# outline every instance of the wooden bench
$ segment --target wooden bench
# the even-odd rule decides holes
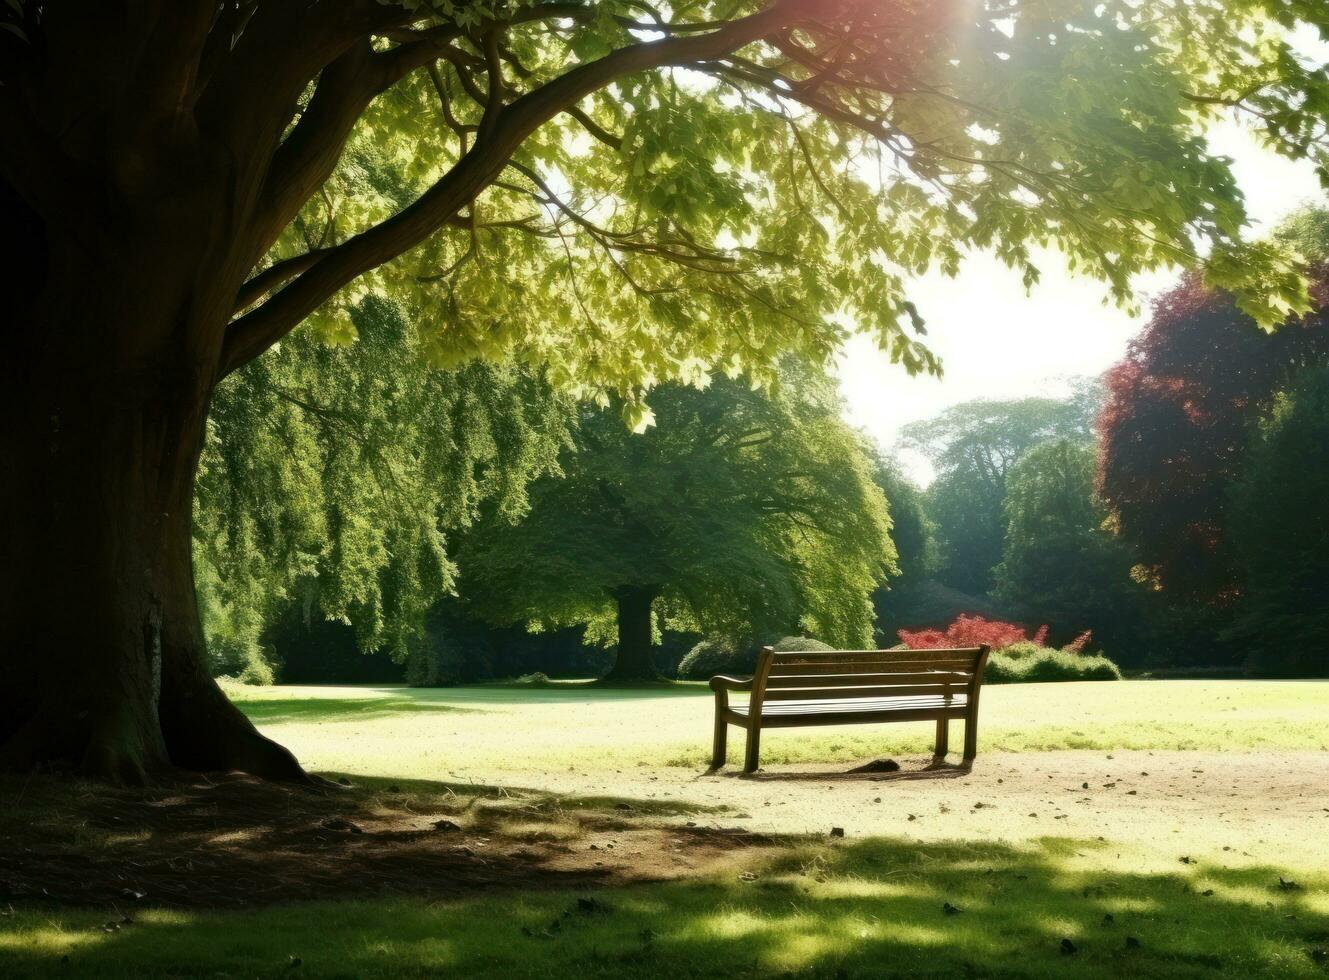
[[[964,764],[970,765],[975,757],[979,695],[989,651],[987,646],[949,649],[810,652],[776,652],[769,646],[760,651],[755,676],[746,680],[720,675],[709,681],[716,698],[712,770],[725,765],[729,724],[747,729],[745,773],[758,770],[761,731],[765,728],[936,720],[935,762],[941,762],[947,755],[949,720],[961,717],[965,722]],[[729,704],[730,691],[751,692],[747,704]]]

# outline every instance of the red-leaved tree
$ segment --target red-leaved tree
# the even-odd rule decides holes
[[[1190,276],[1155,303],[1151,320],[1130,345],[1126,358],[1107,373],[1108,398],[1099,419],[1100,441],[1097,487],[1120,534],[1133,545],[1148,576],[1178,600],[1227,603],[1239,592],[1239,578],[1228,538],[1230,487],[1242,468],[1252,421],[1299,369],[1329,357],[1329,265],[1321,263],[1313,271],[1314,313],[1289,322],[1272,334],[1260,331],[1227,295],[1206,288],[1197,276]]]

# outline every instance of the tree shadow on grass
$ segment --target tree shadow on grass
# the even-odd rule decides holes
[[[666,877],[657,865],[685,849],[704,860],[724,855],[736,841],[713,828],[665,825],[679,817],[723,814],[728,808],[614,797],[573,797],[545,792],[475,784],[356,777],[339,789],[270,784],[238,773],[194,777],[144,790],[119,789],[50,778],[0,779],[0,797],[9,802],[0,815],[0,901],[52,901],[69,907],[122,903],[183,908],[243,908],[314,898],[349,898],[390,894],[457,896],[488,888],[554,888]],[[601,841],[589,850],[584,841]]]
[[[106,910],[18,909],[0,921],[0,967],[16,976],[42,975],[60,966],[62,955],[75,975],[274,975],[288,971],[296,956],[305,976],[635,977],[667,974],[684,977],[1104,976],[1209,977],[1324,976],[1316,951],[1329,941],[1329,917],[1312,896],[1329,886],[1324,873],[1304,874],[1289,888],[1286,870],[1268,866],[1227,867],[1203,861],[1153,873],[1113,860],[1113,846],[1099,841],[1049,837],[1020,848],[998,843],[934,843],[884,838],[811,845],[791,840],[779,851],[752,852],[743,872],[609,888],[588,880],[537,892],[526,887],[433,900],[423,894],[281,904],[258,910],[145,910],[108,923]]]
[[[293,698],[240,700],[235,703],[255,724],[266,725],[292,722],[307,723],[362,721],[378,719],[394,715],[417,713],[462,713],[484,710],[479,707],[469,707],[412,697],[381,696],[370,698]]]

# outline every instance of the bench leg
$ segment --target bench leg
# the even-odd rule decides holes
[[[719,770],[725,765],[727,754],[727,741],[728,723],[721,711],[717,710],[715,721],[711,770]]]
[[[949,720],[944,718],[937,721],[933,761],[935,765],[944,761],[948,751]]]
[[[965,738],[963,760],[964,765],[971,765],[976,755],[977,733],[977,719],[976,714],[967,716],[965,722]]]
[[[748,729],[744,769],[745,773],[755,773],[759,767],[760,739],[761,730],[757,725]]]

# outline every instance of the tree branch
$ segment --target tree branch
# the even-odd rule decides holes
[[[230,372],[262,353],[346,284],[367,271],[416,246],[473,199],[500,174],[511,155],[531,133],[554,116],[618,78],[659,67],[701,63],[725,55],[781,27],[798,20],[817,0],[777,0],[762,10],[711,32],[635,44],[576,68],[517,99],[500,112],[490,128],[448,173],[407,208],[339,245],[265,303],[233,322],[227,332],[222,355],[222,372]]]

